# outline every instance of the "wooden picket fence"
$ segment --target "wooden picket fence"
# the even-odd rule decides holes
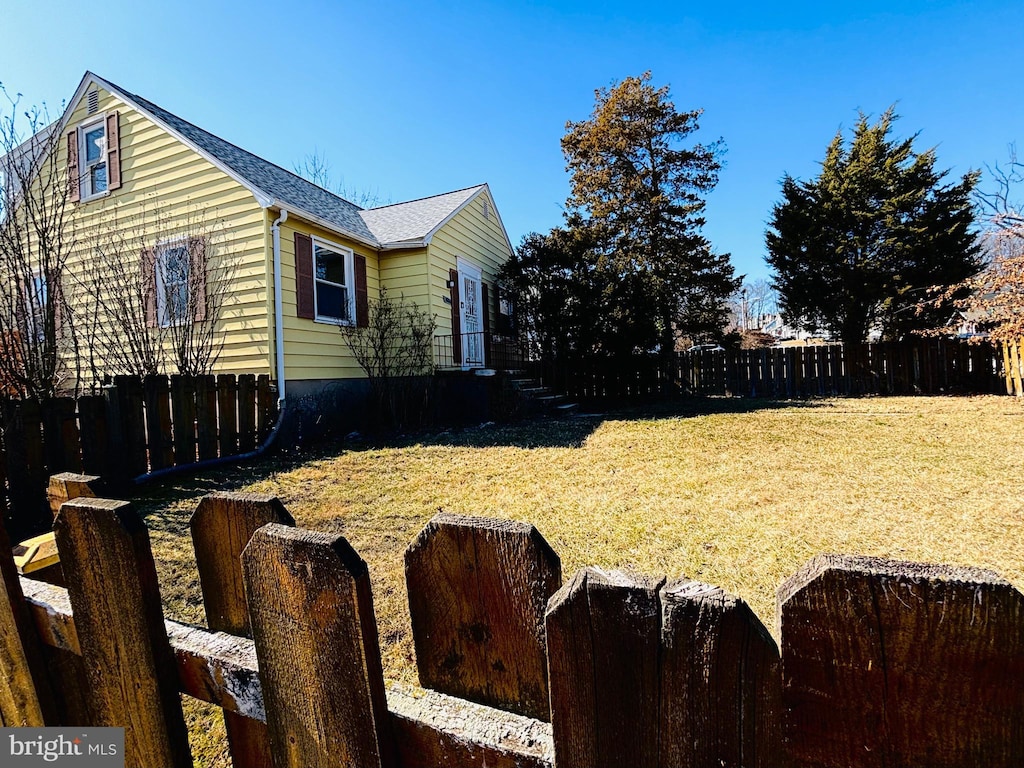
[[[1024,396],[1024,338],[1009,342],[1003,342],[1002,347],[1005,381],[1007,394],[1013,394],[1019,397]]]
[[[0,715],[6,725],[56,723],[126,726],[126,766],[191,766],[179,691],[223,708],[234,766],[589,766],[789,767],[978,766],[997,768],[1024,765],[1024,595],[992,572],[846,556],[820,555],[779,587],[777,642],[744,602],[704,583],[584,567],[563,584],[559,557],[532,525],[440,513],[422,531],[404,555],[411,623],[422,690],[384,685],[368,567],[342,536],[298,529],[280,502],[270,496],[215,494],[203,499],[190,522],[209,627],[195,627],[164,620],[147,529],[127,502],[80,497],[63,504],[54,526],[67,589],[17,577],[8,558],[2,560],[7,599],[0,601]]]
[[[268,376],[224,374],[192,377],[178,376],[114,377],[100,394],[55,399],[42,405],[33,400],[4,400],[0,405],[0,494],[6,493],[8,513],[5,522],[10,535],[17,540],[50,528],[45,492],[49,475],[67,471],[102,476],[112,488],[124,488],[133,478],[155,470],[251,452],[269,432],[276,417],[276,396]]]

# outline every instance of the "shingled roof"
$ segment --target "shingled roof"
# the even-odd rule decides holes
[[[169,112],[150,101],[88,71],[65,112],[67,117],[89,83],[96,82],[176,136],[252,191],[261,206],[284,208],[299,216],[317,221],[340,233],[381,249],[422,244],[426,238],[487,185],[481,185],[447,193],[367,210],[285,169],[234,145]]]
[[[484,189],[487,185],[478,185],[473,187],[415,200],[360,211],[358,214],[381,243],[395,246],[404,243],[423,242],[442,224]]]

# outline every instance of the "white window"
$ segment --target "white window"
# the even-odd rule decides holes
[[[180,324],[191,316],[189,298],[189,279],[191,268],[191,259],[187,241],[181,240],[158,246],[155,260],[156,282],[156,301],[157,319],[161,328]]]
[[[26,288],[27,294],[26,298],[28,329],[30,335],[38,343],[42,343],[45,339],[45,316],[48,297],[48,286],[45,274],[39,272],[32,277],[31,284]]]
[[[354,315],[354,284],[353,253],[350,249],[325,241],[313,238],[312,242],[313,248],[315,315],[317,320],[334,323],[353,324]]]
[[[108,188],[107,165],[107,139],[104,119],[85,124],[79,127],[78,145],[79,149],[79,172],[81,176],[81,199],[83,200],[106,193]]]

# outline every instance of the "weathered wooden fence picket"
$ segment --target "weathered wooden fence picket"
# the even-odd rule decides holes
[[[48,476],[62,472],[82,472],[103,477],[115,489],[148,472],[251,451],[269,432],[276,417],[276,398],[268,376],[226,374],[194,377],[177,376],[115,377],[101,394],[54,399],[42,406],[34,400],[2,400],[0,409],[0,495],[6,493],[8,514],[4,522],[12,539],[18,540],[50,528],[51,518],[46,514],[45,493]]]
[[[163,620],[147,530],[127,503],[82,497],[63,504],[55,525],[67,589],[18,577],[9,558],[0,557],[7,597],[0,601],[0,715],[5,725],[76,724],[126,725],[126,766],[191,765],[178,691],[223,708],[235,766],[612,766],[1001,767],[1024,765],[1024,595],[991,572],[842,556],[818,556],[778,591],[778,644],[744,602],[702,582],[584,568],[563,584],[559,558],[532,525],[441,514],[433,519],[406,552],[406,574],[421,690],[385,686],[367,566],[343,537],[298,529],[276,498],[218,493],[204,499],[191,522],[210,629]]]

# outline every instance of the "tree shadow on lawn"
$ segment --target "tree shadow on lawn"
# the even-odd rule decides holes
[[[189,535],[188,522],[197,500],[207,493],[238,490],[298,468],[307,463],[332,459],[343,453],[424,446],[463,447],[471,448],[512,447],[527,449],[562,448],[580,448],[605,421],[634,421],[690,418],[719,414],[741,414],[783,409],[825,407],[824,400],[779,400],[719,397],[692,397],[640,404],[607,404],[589,407],[576,414],[554,418],[537,418],[505,424],[491,423],[441,431],[427,431],[382,438],[366,438],[329,441],[313,447],[274,452],[271,456],[248,462],[224,466],[193,474],[185,474],[138,487],[130,496],[137,511],[146,521],[151,530],[180,535]]]
[[[722,397],[689,397],[638,404],[622,404],[608,403],[589,406],[574,414],[557,417],[543,417],[507,424],[489,424],[454,430],[449,430],[401,440],[396,445],[417,445],[464,447],[513,447],[529,449],[540,448],[579,448],[606,421],[639,421],[690,418],[719,414],[741,414],[782,409],[824,407],[824,400],[780,400]]]

